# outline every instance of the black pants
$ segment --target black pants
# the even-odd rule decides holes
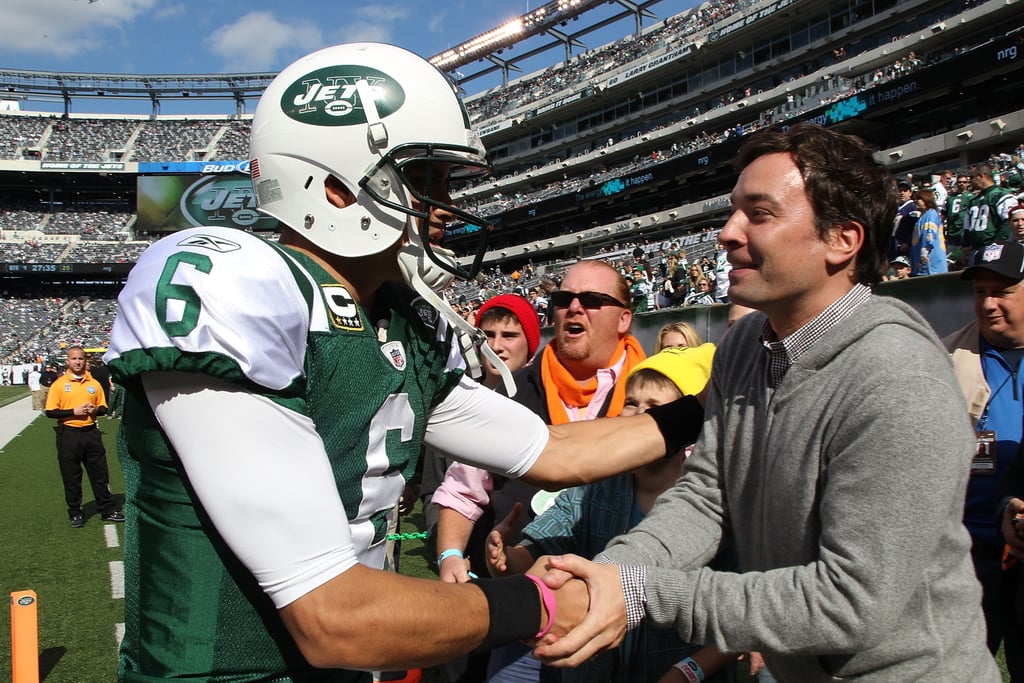
[[[82,496],[82,465],[87,471],[99,513],[104,516],[116,511],[116,505],[109,488],[109,476],[105,450],[100,430],[95,427],[77,428],[58,425],[56,429],[56,438],[58,461],[65,491],[65,498],[69,515],[81,512]]]
[[[1016,609],[1018,585],[1020,577],[1020,559],[1009,569],[1002,569],[1002,546],[995,546],[975,539],[972,545],[972,556],[977,576],[983,588],[982,605],[986,622],[988,647],[994,656],[1002,643],[1008,671],[1013,682],[1024,680],[1024,621]]]

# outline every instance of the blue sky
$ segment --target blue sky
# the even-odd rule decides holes
[[[356,0],[126,0],[3,0],[0,15],[0,68],[46,71],[157,74],[277,71],[301,55],[330,44],[355,40],[371,40],[394,43],[428,57],[545,4],[536,0],[378,0],[371,2]],[[633,28],[631,19],[606,28],[586,41],[588,47],[596,47],[626,35]],[[664,0],[653,9],[662,19],[695,4],[695,0]],[[560,53],[552,52],[526,70],[542,68],[557,60]],[[588,16],[606,16],[622,7],[605,3]],[[471,86],[470,93],[495,84],[481,82]]]

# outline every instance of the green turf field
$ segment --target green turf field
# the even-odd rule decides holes
[[[40,679],[49,683],[105,682],[115,680],[117,665],[115,625],[123,621],[123,600],[111,598],[110,562],[122,561],[123,525],[115,525],[120,545],[108,549],[104,533],[105,524],[99,520],[87,477],[83,481],[83,507],[87,521],[85,528],[73,529],[69,525],[63,500],[63,489],[56,461],[53,421],[40,416],[20,435],[0,451],[0,482],[4,482],[0,505],[3,533],[3,552],[0,558],[0,588],[6,597],[13,591],[34,590],[38,597]],[[120,506],[123,502],[124,480],[115,453],[115,436],[119,420],[99,420],[108,452],[111,485]],[[423,541],[415,539],[402,541],[402,574],[435,578],[422,555]],[[10,609],[4,609],[0,618],[0,682],[11,680]],[[24,387],[0,387],[0,406],[28,395]],[[403,519],[401,531],[416,532],[423,521],[418,507],[413,514]],[[440,681],[434,672],[426,672],[424,681]]]
[[[48,682],[113,680],[116,672],[115,625],[123,620],[122,600],[111,598],[110,562],[123,560],[121,547],[108,548],[87,480],[83,482],[86,528],[74,529],[69,526],[56,459],[54,421],[41,416],[0,452],[0,479],[4,484],[0,507],[4,531],[3,558],[0,562],[0,586],[7,595],[14,591],[33,590],[37,593],[41,677]],[[110,455],[111,488],[123,503],[124,480],[112,452],[116,420],[99,421]],[[4,610],[0,638],[0,680],[10,680],[10,610]]]
[[[0,386],[0,407],[17,400],[29,394],[27,387],[23,385],[16,385],[14,386]]]
[[[86,478],[83,487],[87,523],[84,529],[72,529],[68,523],[55,453],[53,422],[42,416],[0,451],[0,481],[3,485],[0,503],[3,533],[0,560],[0,587],[6,596],[15,591],[30,589],[38,594],[40,678],[47,683],[99,683],[115,680],[117,663],[115,627],[123,620],[123,600],[111,598],[110,563],[122,560],[123,526],[115,524],[119,545],[108,549],[103,524],[98,517]],[[437,579],[423,557],[423,542],[416,539],[402,541],[400,567],[402,574]],[[123,503],[124,481],[113,447],[118,420],[99,420],[107,447],[112,489]],[[0,683],[11,680],[10,609],[0,616]],[[422,528],[423,518],[418,505],[413,514],[402,519],[401,532],[414,532]],[[0,405],[28,394],[24,387],[0,387]],[[437,671],[426,670],[422,679],[426,683],[439,683]],[[739,682],[753,680],[741,673]]]

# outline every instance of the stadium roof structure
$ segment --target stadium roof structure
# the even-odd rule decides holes
[[[152,102],[154,116],[158,113],[161,100],[189,98],[235,100],[237,113],[244,113],[246,101],[259,98],[276,73],[202,74],[144,74],[62,73],[4,69],[0,69],[0,98],[48,97],[63,100],[66,114],[70,111],[72,100],[83,98],[147,99]]]
[[[656,15],[648,9],[662,0],[647,0],[637,3],[626,0],[553,0],[538,8],[434,56],[429,61],[440,69],[457,76],[458,83],[466,83],[500,69],[505,85],[511,70],[520,71],[516,63],[558,47],[564,47],[566,61],[572,58],[572,47],[587,48],[579,39],[604,27],[632,16],[637,36],[641,31],[643,18],[658,19]],[[585,12],[606,4],[617,4],[623,9],[598,21],[586,23],[581,30],[569,34],[561,30],[572,20],[578,20]],[[525,39],[544,34],[553,39],[514,58],[502,58],[498,56],[506,49]],[[468,75],[459,73],[458,68],[479,60],[489,61],[492,65]]]
[[[449,74],[461,85],[500,70],[505,84],[511,71],[521,71],[517,63],[558,47],[564,47],[566,60],[570,59],[573,47],[587,49],[579,38],[629,17],[634,18],[636,35],[641,32],[643,18],[658,19],[648,8],[663,0],[552,0],[541,7],[430,58],[431,63]],[[236,114],[245,114],[247,102],[258,100],[277,72],[218,74],[124,74],[69,72],[49,72],[0,68],[0,99],[42,98],[63,102],[65,115],[69,114],[75,99],[117,99],[150,100],[154,117],[160,113],[160,102],[170,100],[198,99],[234,101]],[[587,12],[606,4],[617,5],[623,9],[583,25],[583,29],[570,33],[560,30],[570,21],[580,20]],[[548,36],[550,40],[514,57],[499,57],[503,52],[520,42],[536,36]],[[478,61],[490,62],[485,67],[468,75],[459,72],[459,68]]]

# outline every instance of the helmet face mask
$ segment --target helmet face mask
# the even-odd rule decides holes
[[[477,275],[486,246],[486,239],[490,226],[475,216],[453,205],[447,188],[448,183],[486,175],[490,168],[471,160],[477,151],[470,147],[428,143],[408,143],[395,147],[382,157],[359,181],[359,187],[366,192],[378,203],[389,208],[406,213],[410,218],[410,239],[420,244],[431,261],[454,276],[467,280]],[[436,254],[429,235],[431,212],[434,208],[461,221],[479,226],[482,233],[476,259],[469,268],[461,268],[447,250],[443,258]],[[395,180],[401,185],[401,191],[393,191]]]

